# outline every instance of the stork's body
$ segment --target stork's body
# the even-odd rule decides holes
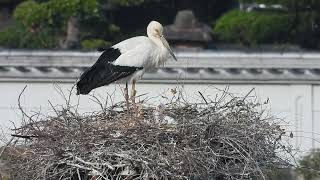
[[[176,61],[176,59],[163,35],[162,36],[163,28],[159,22],[152,21],[147,28],[148,37],[142,36],[134,37],[123,41],[109,48],[102,49],[102,53],[94,65],[82,74],[79,81],[77,83],[77,94],[88,94],[91,90],[111,83],[119,80],[123,80],[127,83],[133,80],[133,83],[141,77],[145,71],[164,63],[168,58],[170,53]]]

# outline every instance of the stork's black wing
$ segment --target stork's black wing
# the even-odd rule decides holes
[[[117,65],[113,65],[112,62],[116,60],[121,54],[119,50],[111,48],[109,48],[104,51],[93,66],[87,70],[81,75],[80,79],[77,83],[77,94],[88,94],[91,90],[102,86],[107,85],[115,81],[126,77],[131,75],[138,70],[144,69],[142,67],[122,66]]]
[[[102,52],[102,53],[98,59],[96,63],[96,64],[108,62],[112,62],[116,60],[121,54],[120,50],[116,48],[111,47],[109,48],[98,48],[98,51]]]

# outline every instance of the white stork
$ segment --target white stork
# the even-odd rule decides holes
[[[176,60],[177,60],[163,34],[163,27],[159,22],[151,21],[147,28],[147,33],[148,37],[142,36],[134,37],[123,41],[108,48],[101,48],[100,51],[103,51],[101,55],[92,67],[87,70],[81,75],[80,79],[77,83],[77,94],[88,94],[91,90],[111,83],[119,80],[123,80],[126,82],[125,95],[127,103],[129,98],[128,91],[128,82],[132,82],[132,90],[131,94],[133,102],[136,94],[135,87],[136,81],[141,78],[145,71],[164,63],[168,59],[169,53]]]

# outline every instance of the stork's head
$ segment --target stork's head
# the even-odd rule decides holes
[[[147,33],[149,37],[151,37],[160,38],[163,34],[163,27],[159,22],[155,21],[151,21],[148,26],[147,29]]]
[[[165,38],[164,39],[163,32],[163,27],[159,22],[155,21],[151,21],[148,26],[147,29],[147,33],[148,37],[152,39],[156,39],[161,41],[163,46],[166,48],[174,59],[175,60],[177,61],[177,59],[174,54]]]

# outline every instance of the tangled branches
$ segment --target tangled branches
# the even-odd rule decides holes
[[[168,103],[155,106],[138,103],[136,109],[128,114],[123,102],[114,105],[102,111],[88,115],[81,115],[68,106],[59,110],[55,109],[56,115],[37,121],[32,121],[14,130],[14,136],[19,137],[20,141],[6,149],[8,163],[13,179],[119,179],[214,179],[218,180],[231,179],[248,179],[253,178],[264,179],[264,171],[271,167],[286,166],[286,162],[279,156],[278,152],[285,150],[280,138],[285,134],[273,117],[266,116],[261,109],[263,105],[256,102],[250,101],[248,97],[235,97],[226,93],[219,98],[213,100],[207,99],[200,93],[205,102],[188,103],[178,98]]]

